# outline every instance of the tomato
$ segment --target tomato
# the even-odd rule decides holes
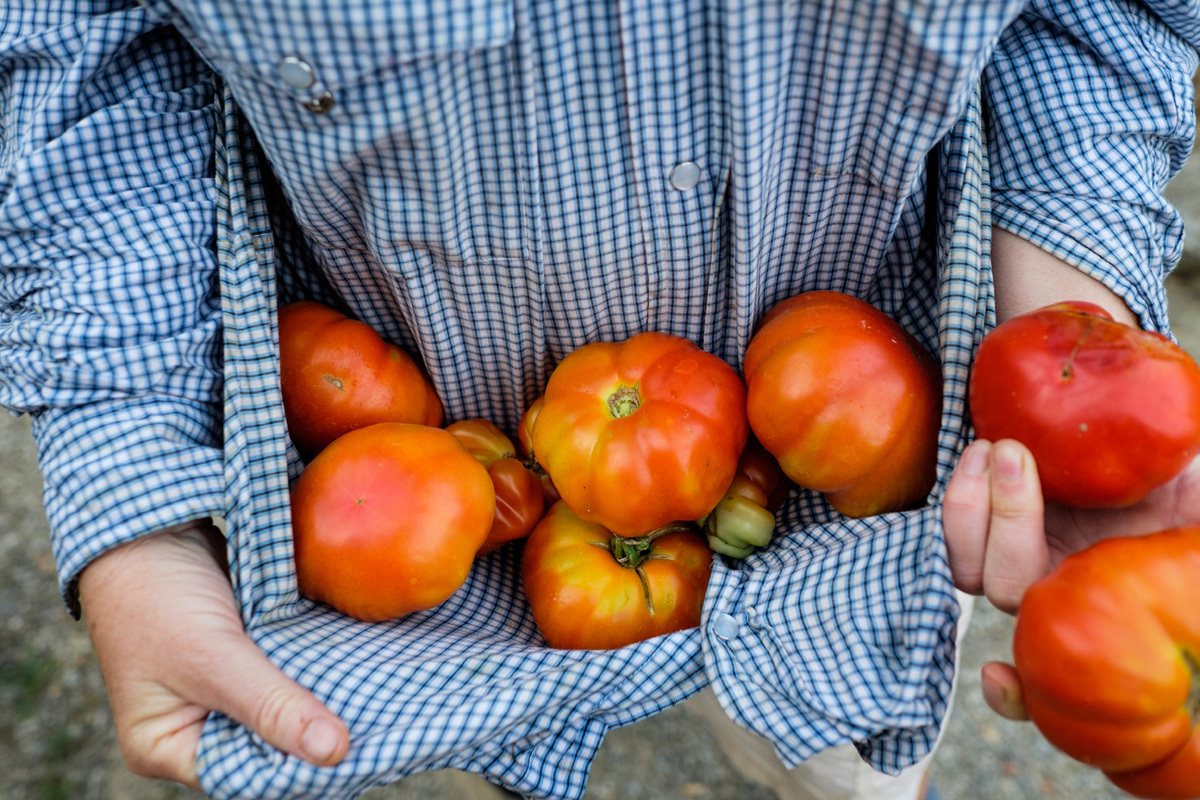
[[[533,451],[562,498],[577,515],[622,535],[639,535],[673,521],[698,519],[718,504],[734,475],[747,435],[744,387],[732,367],[684,338],[650,331],[618,343],[598,342],[585,345],[570,353],[551,373],[532,432]]]
[[[443,407],[432,385],[418,363],[401,349],[384,341],[373,328],[314,301],[302,301],[282,306],[278,314],[281,388],[289,435],[306,461],[343,433],[379,422],[411,422],[436,427],[442,425]]]
[[[1200,451],[1200,367],[1181,349],[1164,336],[1117,322],[1099,306],[1083,302],[1064,302],[1011,319],[984,335],[970,377],[969,400],[972,420],[978,437],[994,440],[1008,437],[1023,442],[1034,455],[1046,500],[1076,507],[1115,507],[1131,505],[1179,473]]]
[[[1019,608],[1012,647],[1029,717],[1050,742],[1072,757],[1104,770],[1111,780],[1126,791],[1144,798],[1200,798],[1200,604],[1196,598],[1200,579],[1200,527],[1188,527],[1149,535],[1104,540],[1065,559],[1053,572],[1026,591]]]
[[[518,445],[528,467],[541,477],[543,493],[548,507],[560,499],[558,492],[549,476],[537,461],[536,456],[533,451],[532,438],[532,430],[544,402],[544,396],[539,396],[529,407],[521,417],[518,427]]]
[[[868,303],[837,291],[812,291],[793,296],[769,310],[746,350],[743,371],[747,387],[747,412],[753,432],[795,484],[824,494],[835,510],[854,518],[920,506],[934,483],[941,410],[941,377],[939,364],[917,340],[894,321]]]
[[[774,513],[781,505],[790,487],[790,482],[783,477],[778,461],[752,436],[739,460],[737,472],[725,495],[712,512],[700,521],[708,539],[709,546],[715,551],[731,557],[740,558],[747,556],[757,547],[764,547],[769,543],[775,527]]]
[[[303,471],[292,489],[291,506],[296,569],[300,593],[363,621],[383,621],[433,607],[448,599],[465,582],[476,554],[488,535],[495,513],[494,486],[485,468],[446,430],[407,423],[380,423],[346,433],[323,450]]]
[[[639,538],[619,537],[602,526],[578,518],[563,501],[553,505],[526,541],[522,564],[523,585],[535,622],[551,647],[563,649],[614,649],[663,634],[699,626],[700,612],[711,571],[712,556],[702,536],[691,526],[676,526]]]
[[[540,476],[516,458],[517,452],[511,440],[493,423],[485,419],[470,419],[451,424],[445,429],[457,437],[460,442],[486,469],[492,480],[495,492],[495,517],[486,541],[479,554],[484,555],[493,552],[506,542],[527,536],[543,515],[546,507]]]

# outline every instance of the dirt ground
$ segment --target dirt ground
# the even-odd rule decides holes
[[[174,785],[137,778],[125,769],[117,748],[105,691],[83,625],[68,619],[57,592],[45,518],[40,503],[40,481],[26,419],[0,414],[0,776],[0,800],[165,800],[198,796]],[[965,642],[958,698],[932,773],[944,800],[1103,800],[1123,797],[1095,772],[1056,753],[1030,725],[1009,723],[991,714],[982,701],[977,680],[982,662],[1008,657],[1013,619],[980,602]],[[718,750],[709,729],[687,711],[677,707],[649,720],[610,733],[594,766],[587,800],[767,800],[775,794],[740,777]],[[459,773],[428,773],[367,793],[369,800],[490,800],[498,795],[475,777]],[[1200,358],[1200,248],[1190,242],[1184,263],[1169,280],[1171,319],[1182,344]],[[1197,155],[1170,188],[1170,198],[1186,216],[1189,230],[1200,232],[1200,164]]]

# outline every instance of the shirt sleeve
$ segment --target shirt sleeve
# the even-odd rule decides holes
[[[1125,300],[1146,327],[1164,331],[1168,328],[1163,280],[1182,254],[1183,228],[1181,217],[1162,196],[1164,186],[1181,168],[1192,146],[1195,126],[1192,82],[1200,39],[1200,6],[1193,0],[1163,0],[1141,4],[1119,0],[1034,0],[1002,36],[984,77],[994,224],[1026,239],[1100,280]]]
[[[222,507],[219,322],[213,241],[215,191],[212,178],[213,92],[210,72],[173,29],[157,22],[133,2],[64,2],[19,4],[0,37],[0,243],[0,406],[33,415],[45,500],[64,599],[78,615],[73,583],[84,566],[107,549],[163,527],[217,513]]]

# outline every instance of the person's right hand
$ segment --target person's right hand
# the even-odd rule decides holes
[[[1078,509],[1044,503],[1033,456],[1025,446],[1013,440],[976,440],[966,448],[948,485],[943,504],[943,521],[950,565],[957,588],[970,594],[983,594],[1000,610],[1014,615],[1026,590],[1071,554],[1109,537],[1143,535],[1186,525],[1200,524],[1200,458],[1194,459],[1184,471],[1133,506],[1113,509]],[[991,661],[982,667],[982,687],[985,700],[996,713],[1013,720],[1028,720],[1017,672],[1011,664]]]
[[[210,710],[220,711],[257,732],[272,746],[318,765],[334,765],[345,756],[350,742],[347,726],[305,689],[284,675],[246,635],[239,617],[225,566],[225,544],[221,533],[209,523],[196,523],[176,527],[123,545],[100,556],[80,573],[79,590],[89,631],[106,684],[122,753],[131,771],[146,777],[170,779],[200,790],[194,761],[200,734]]]

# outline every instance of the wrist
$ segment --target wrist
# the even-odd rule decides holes
[[[139,537],[111,548],[98,556],[81,570],[77,582],[81,606],[86,609],[88,599],[110,587],[129,586],[128,582],[141,580],[138,572],[145,569],[146,564],[151,563],[156,553],[165,552],[164,548],[183,547],[198,553],[207,553],[223,571],[227,570],[226,563],[225,538],[209,517],[174,525]]]

